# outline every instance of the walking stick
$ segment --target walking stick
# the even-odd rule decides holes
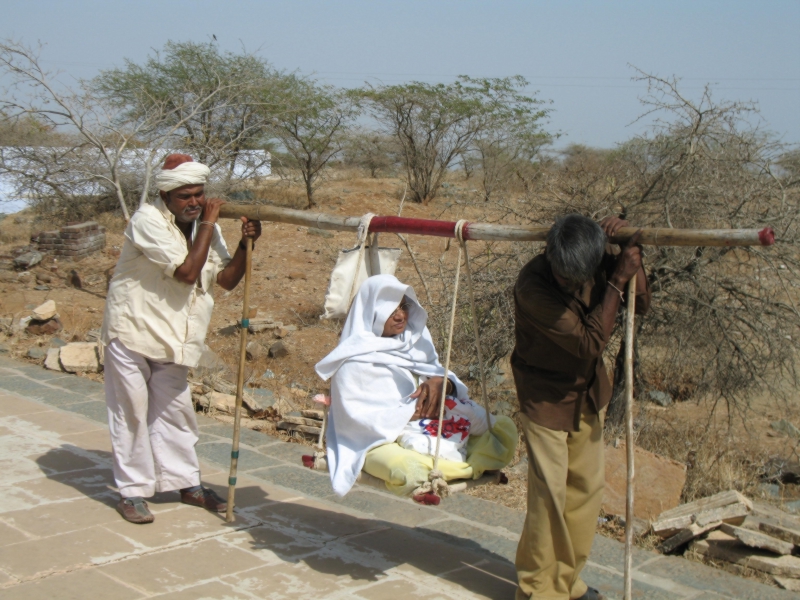
[[[633,365],[633,354],[636,288],[636,274],[628,282],[626,314],[624,370],[625,368],[625,411],[626,433],[627,471],[626,504],[624,585],[624,600],[630,600],[632,592],[632,563],[633,525],[634,515],[633,511],[634,495],[634,451],[633,428],[633,386],[634,382]]]
[[[233,433],[230,470],[228,484],[226,522],[231,523],[234,519],[233,512],[239,451],[240,425],[243,397],[244,377],[246,356],[247,336],[249,325],[249,297],[253,241],[251,237],[245,239],[246,249],[245,276],[240,337],[240,352],[238,370]]]

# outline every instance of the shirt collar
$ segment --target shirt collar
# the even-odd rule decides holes
[[[168,208],[163,200],[159,195],[156,199],[153,204],[170,223],[180,231],[175,220],[175,216]],[[198,228],[200,219],[198,217],[192,224],[192,232],[191,237],[194,241]],[[181,234],[183,236],[182,231]]]

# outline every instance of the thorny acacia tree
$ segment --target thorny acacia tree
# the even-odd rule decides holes
[[[221,53],[216,43],[173,42],[169,41],[161,52],[157,52],[140,65],[127,60],[124,68],[104,71],[92,81],[92,90],[106,102],[118,109],[120,120],[130,123],[150,121],[154,132],[170,140],[173,145],[193,154],[195,158],[211,167],[224,165],[230,178],[240,150],[265,147],[268,142],[268,127],[274,116],[285,109],[283,94],[283,76],[262,59],[252,54]]]
[[[315,206],[314,193],[319,186],[321,173],[330,161],[342,151],[346,133],[357,114],[357,109],[349,94],[330,86],[322,85],[312,80],[292,75],[287,75],[282,78],[281,84],[283,104],[287,109],[271,118],[270,130],[278,140],[289,156],[290,167],[299,171],[305,186],[308,208]]]
[[[520,93],[528,83],[521,77],[476,79],[460,75],[453,84],[430,84],[419,82],[397,85],[368,86],[359,93],[372,114],[381,125],[385,133],[396,138],[402,150],[402,157],[412,201],[426,204],[435,197],[449,168],[466,154],[479,134],[489,132],[494,126],[516,114],[518,122],[524,116],[532,125],[546,113],[537,109],[539,102]]]
[[[8,120],[15,121],[32,116],[52,130],[65,133],[63,147],[20,146],[4,150],[2,168],[15,175],[29,195],[42,201],[53,197],[64,210],[73,204],[75,199],[95,195],[97,185],[111,190],[126,220],[130,214],[127,198],[124,157],[127,150],[136,150],[144,166],[144,181],[132,184],[140,191],[139,205],[147,198],[153,162],[165,146],[183,147],[187,130],[193,123],[207,119],[212,112],[218,115],[226,110],[235,112],[236,90],[243,91],[249,82],[214,72],[214,64],[208,66],[203,86],[199,88],[192,78],[172,80],[169,94],[163,94],[164,90],[150,87],[138,71],[130,65],[136,76],[127,77],[123,72],[109,72],[90,82],[78,82],[77,90],[61,84],[54,75],[41,67],[37,52],[17,42],[0,43],[0,69],[8,75],[11,83],[0,105]],[[195,139],[191,149],[220,157],[226,152],[235,154],[242,136],[250,132],[249,127],[241,127],[218,144],[213,137],[202,138],[207,146]],[[114,94],[112,82],[120,86]]]

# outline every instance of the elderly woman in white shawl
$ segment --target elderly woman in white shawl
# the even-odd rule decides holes
[[[321,379],[331,379],[331,405],[327,435],[327,458],[333,489],[338,495],[346,495],[362,470],[385,481],[388,488],[398,494],[409,494],[426,481],[433,466],[433,452],[442,386],[447,385],[448,400],[445,422],[465,424],[456,436],[442,432],[439,469],[447,480],[477,478],[486,470],[501,468],[510,462],[516,443],[516,428],[508,417],[495,417],[487,424],[484,410],[469,400],[467,387],[451,371],[445,384],[444,373],[426,324],[427,314],[418,301],[413,289],[390,275],[376,275],[365,280],[352,304],[338,346],[315,366]]]

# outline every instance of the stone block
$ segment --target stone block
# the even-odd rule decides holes
[[[63,326],[59,318],[50,318],[46,320],[31,319],[26,326],[26,330],[29,334],[36,335],[52,335],[62,330]]]
[[[60,353],[60,360],[63,369],[68,372],[98,372],[100,367],[98,352],[98,343],[74,342],[62,347]]]
[[[16,257],[13,261],[14,267],[20,269],[29,269],[42,261],[44,255],[39,252],[33,251],[29,252],[26,252]]]
[[[47,352],[44,365],[46,369],[57,371],[62,371],[59,355],[60,355],[60,347],[52,347],[47,350]]]
[[[28,350],[26,356],[35,360],[41,360],[45,358],[46,354],[45,350],[37,346],[34,346]]]
[[[269,356],[272,358],[279,358],[288,355],[288,350],[286,346],[282,341],[278,341],[269,348]]]
[[[634,458],[636,474],[634,488],[635,497],[634,516],[643,519],[652,520],[665,511],[678,506],[686,477],[686,466],[670,459],[646,451],[640,448],[635,448]],[[627,460],[625,444],[621,444],[617,449],[607,445],[605,449],[605,464],[606,482],[603,500],[603,509],[605,513],[620,516],[625,516],[627,477]]]

